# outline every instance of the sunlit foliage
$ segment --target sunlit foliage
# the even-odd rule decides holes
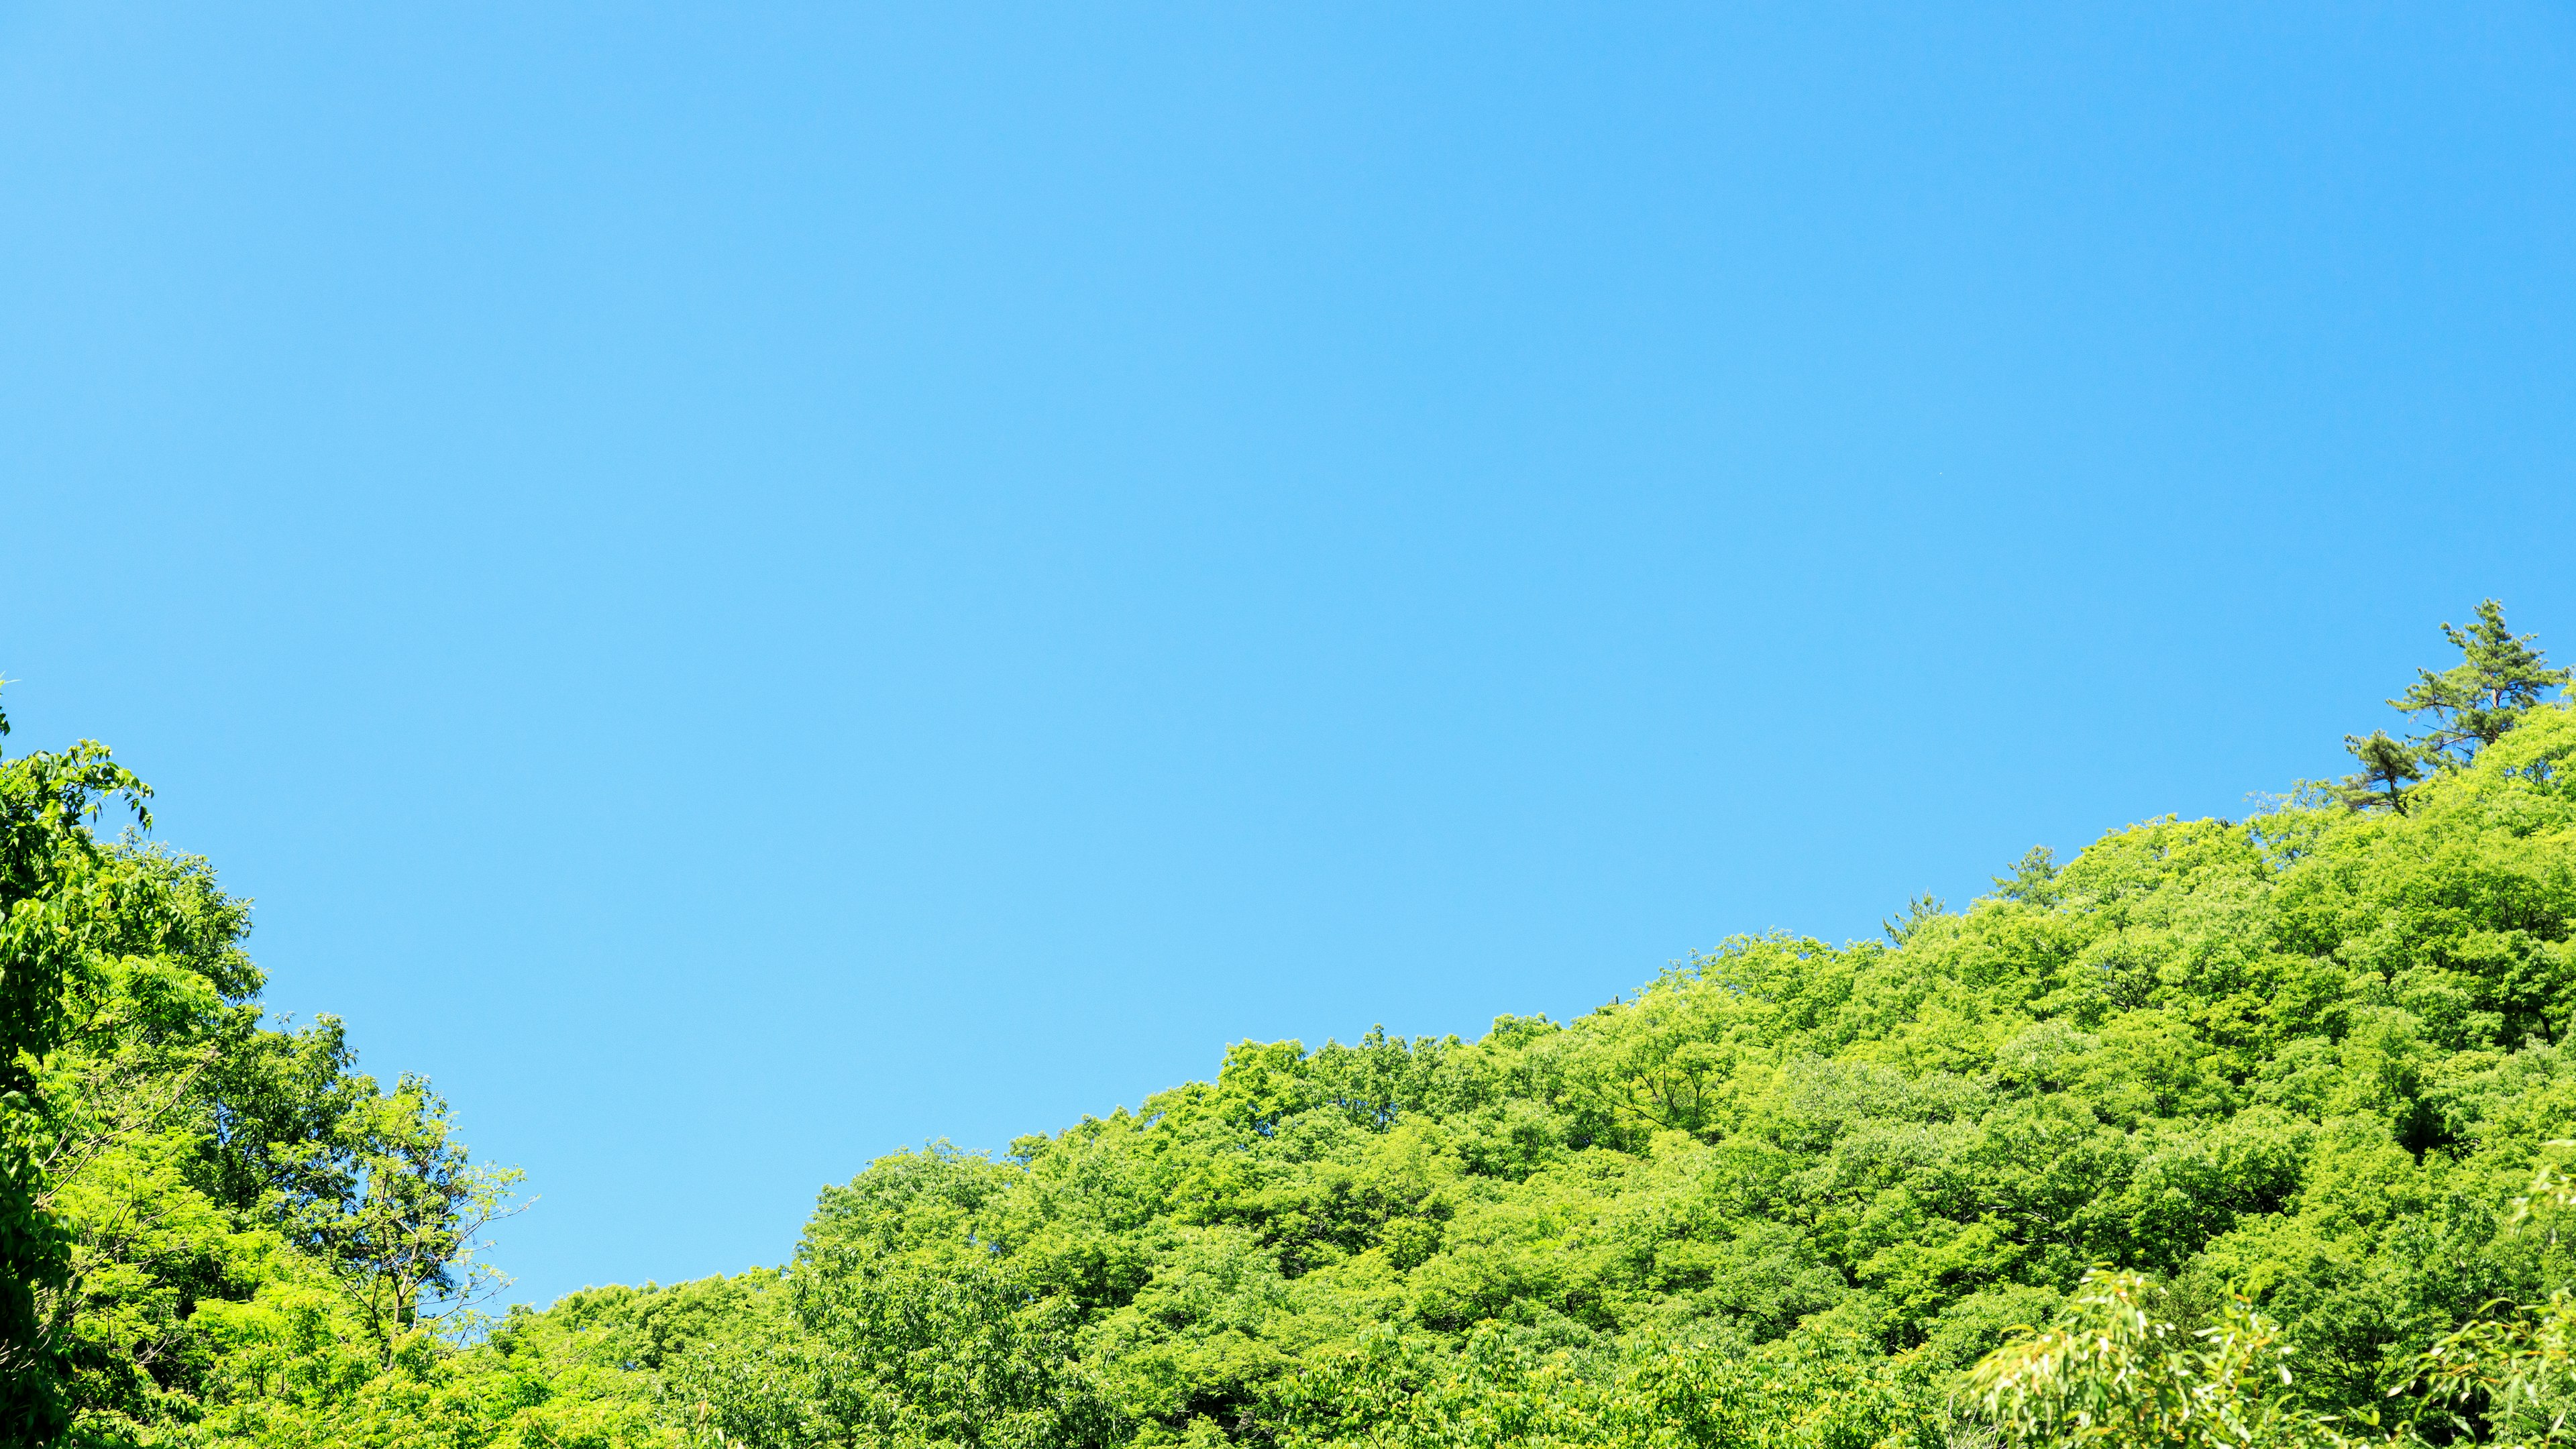
[[[1947,1449],[2020,1442],[2231,1446],[2553,1440],[2576,1396],[2576,1269],[2563,1228],[2576,1099],[2576,714],[2537,693],[2562,678],[2484,609],[2456,670],[2426,674],[2401,702],[2429,723],[2364,781],[2312,786],[2243,820],[2155,819],[2111,832],[2065,861],[2035,850],[1960,909],[1919,897],[1873,941],[1738,937],[1575,1021],[1507,1016],[1482,1037],[1236,1044],[1205,1080],[985,1155],[934,1145],[884,1158],[824,1196],[782,1268],[670,1287],[600,1289],[477,1325],[472,1240],[510,1184],[467,1158],[426,1085],[361,1077],[331,1022],[289,1032],[259,1017],[240,913],[198,862],[135,845],[95,846],[79,868],[124,881],[106,927],[63,966],[60,1039],[33,1058],[22,1110],[48,1134],[40,1211],[66,1257],[34,1284],[74,1434],[99,1443],[878,1446],[1878,1446]]]

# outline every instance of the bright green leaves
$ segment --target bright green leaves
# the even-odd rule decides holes
[[[70,1002],[99,976],[117,912],[116,874],[88,829],[111,799],[122,797],[143,823],[149,789],[92,741],[58,754],[36,753],[0,762],[0,1438],[27,1443],[48,1442],[69,1422],[63,1351],[68,1322],[73,1236],[71,1224],[49,1204],[49,1166],[67,1145],[41,1086],[71,1021]]]
[[[254,998],[262,978],[241,949],[248,904],[223,895],[206,863],[142,843],[102,844],[90,827],[119,798],[142,823],[148,788],[87,741],[69,751],[0,760],[0,1442],[146,1442],[220,1423],[296,1423],[429,1345],[427,1315],[462,1306],[476,1278],[471,1252],[478,1225],[499,1209],[512,1175],[470,1165],[435,1097],[409,1079],[388,1093],[353,1071],[335,1022],[292,1035],[262,1028]]]
[[[2563,1288],[2531,1308],[2490,1303],[2499,1316],[2482,1316],[2436,1337],[2418,1353],[2394,1355],[2389,1390],[2338,1414],[2322,1411],[2299,1347],[2279,1322],[2236,1293],[2202,1314],[2141,1274],[2089,1272],[2063,1313],[2044,1331],[2026,1334],[1986,1357],[1965,1378],[1962,1396],[1971,1410],[2013,1442],[2043,1446],[2158,1445],[2184,1449],[2353,1449],[2472,1442],[2531,1448],[2576,1439],[2576,1301]]]
[[[2576,1262],[2554,1188],[2519,1216],[2511,1205],[2576,1132],[2576,716],[2540,692],[2565,680],[2490,607],[2452,633],[2464,660],[2399,700],[2430,732],[2363,742],[2362,811],[2314,789],[2242,824],[2166,817],[2109,833],[2064,861],[2036,850],[1959,910],[1924,899],[1882,941],[1737,937],[1562,1025],[1499,1018],[1481,1042],[1388,1036],[1325,1045],[1240,1042],[1211,1081],[1014,1142],[1005,1158],[942,1145],[884,1158],[825,1193],[790,1267],[669,1288],[577,1294],[468,1345],[434,1321],[471,1297],[477,1224],[502,1207],[510,1175],[475,1166],[422,1083],[359,1075],[337,1023],[263,1028],[239,941],[245,919],[199,862],[97,845],[88,812],[137,786],[94,750],[0,766],[0,1013],[21,1036],[2,1176],[36,1214],[0,1249],[31,1265],[98,1443],[457,1446],[1813,1445],[1841,1449],[2007,1439],[2254,1446],[2347,1440],[2368,1428],[2358,1416],[2413,1382],[2478,1435],[2537,1442],[2576,1397]],[[1962,1392],[1960,1373],[2030,1323]]]
[[[2155,1445],[2183,1449],[2257,1449],[2331,1443],[2332,1431],[2298,1403],[2291,1392],[2293,1349],[2279,1327],[2241,1300],[2230,1299],[2210,1326],[2192,1332],[2155,1312],[2155,1285],[2133,1273],[2087,1273],[2061,1323],[2006,1347],[1979,1364],[1965,1386],[1976,1411],[2019,1443],[2050,1446]]]
[[[766,1312],[746,1315],[671,1366],[672,1383],[691,1431],[725,1441],[777,1446],[952,1445],[965,1449],[1071,1449],[1113,1443],[1115,1415],[1072,1353],[1073,1311],[1060,1299],[1032,1298],[1001,1264],[969,1259],[931,1267],[860,1245],[824,1251],[798,1262]]]
[[[1578,1350],[1548,1349],[1488,1328],[1454,1348],[1384,1330],[1322,1357],[1317,1371],[1283,1395],[1290,1427],[1278,1438],[1291,1449],[1448,1449],[1452,1446],[1522,1446],[1526,1449],[1662,1449],[1666,1446],[1813,1446],[1817,1449],[1935,1449],[1944,1444],[1945,1413],[1922,1376],[1824,1340],[1755,1349],[1724,1336],[1688,1337],[1653,1335]]]
[[[1064,1444],[1927,1444],[1970,1433],[1971,1396],[2014,1436],[2248,1444],[2328,1443],[2412,1373],[2416,1355],[2502,1297],[2535,1302],[2576,1279],[2570,1252],[2507,1219],[2543,1143],[2576,1134],[2576,1052],[2559,1056],[2576,1002],[2576,716],[2544,705],[2459,767],[2406,786],[2403,813],[2290,806],[2247,823],[2161,819],[2110,833],[2070,860],[2027,859],[1985,900],[1912,916],[1894,943],[1743,937],[1570,1024],[1506,1018],[1480,1043],[1367,1035],[1355,1044],[1239,1043],[1215,1076],[988,1158],[940,1147],[890,1156],[824,1197],[787,1274],[704,1286],[699,1329],[644,1348],[668,1289],[521,1316],[483,1349],[396,1362],[328,1410],[357,1425],[399,1403],[428,1422],[642,1445],[653,1431],[754,1446]],[[2068,1318],[1991,1365],[1975,1397],[1955,1377],[2024,1324],[2056,1318]],[[329,1173],[275,1157],[265,1172],[328,1198]],[[2497,1389],[2473,1385],[2455,1407],[2483,1425]],[[224,1321],[251,1323],[279,1293],[265,1289]],[[2108,1261],[2156,1279],[2087,1276]]]

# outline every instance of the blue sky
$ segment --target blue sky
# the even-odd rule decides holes
[[[161,831],[252,897],[276,1009],[344,1016],[372,1070],[431,1075],[482,1155],[524,1166],[541,1202],[502,1235],[522,1296],[781,1260],[819,1185],[924,1138],[991,1147],[1209,1072],[1228,1040],[1480,1031],[1498,1012],[1580,1013],[1739,930],[1862,936],[1917,890],[1964,900],[2023,851],[2163,812],[2241,814],[2248,794],[2321,774],[2484,594],[2576,659],[2576,34],[2563,6],[986,6],[0,7],[0,661],[18,749],[97,736],[159,787]]]

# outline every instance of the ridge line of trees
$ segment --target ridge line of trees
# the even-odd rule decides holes
[[[2414,731],[2347,739],[2361,771],[2241,821],[2160,819],[2109,832],[2067,860],[2036,849],[1960,909],[1919,896],[1872,941],[1739,936],[1576,1020],[1503,1016],[1484,1036],[1233,1044],[1212,1078],[984,1155],[937,1144],[888,1156],[823,1194],[786,1264],[684,1284],[599,1287],[491,1318],[478,1242],[518,1175],[474,1162],[427,1082],[363,1075],[338,1022],[271,1019],[243,944],[250,904],[222,893],[207,862],[98,827],[118,807],[146,826],[148,790],[95,743],[0,761],[0,1443],[296,1449],[1154,1449],[1158,1446],[1602,1449],[1998,1449],[2005,1444],[2323,1448],[2563,1442],[2576,1418],[2576,1047],[2576,710],[2545,696],[2570,681],[2491,601],[2444,635],[2462,657],[2392,699]]]

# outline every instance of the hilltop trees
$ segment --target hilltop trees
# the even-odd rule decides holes
[[[2511,634],[2498,601],[2489,598],[2478,605],[2475,622],[2465,630],[2444,622],[2442,629],[2446,639],[2463,653],[2462,662],[2441,674],[2419,669],[2417,682],[2390,705],[2418,718],[2429,717],[2432,727],[2414,740],[2419,749],[2453,767],[2471,763],[2480,747],[2494,744],[2551,690],[2568,684],[2571,670],[2548,668],[2544,652],[2531,647],[2535,636]]]
[[[2398,809],[2358,813],[2295,802],[2246,822],[2159,820],[2112,832],[2064,863],[2035,853],[1964,910],[1917,906],[1879,942],[1744,937],[1575,1022],[1505,1018],[1480,1042],[1371,1036],[1358,1047],[1238,1044],[1215,1077],[989,1158],[939,1149],[893,1155],[827,1194],[766,1310],[698,1343],[665,1377],[681,1417],[758,1446],[979,1442],[966,1431],[874,1436],[824,1386],[865,1384],[866,1423],[937,1423],[975,1384],[1043,1386],[1044,1431],[1070,1443],[1352,1445],[1946,1444],[1975,1440],[2312,1446],[2555,1433],[2529,1395],[2561,1393],[2575,1267],[2556,1224],[2514,1207],[2576,1126],[2576,803],[2576,713],[2533,702],[2464,761],[2397,781]],[[1010,1303],[893,1357],[913,1333],[795,1304]]]
[[[2019,1443],[2281,1446],[2550,1441],[2576,1417],[2576,1187],[2576,712],[2541,695],[2565,678],[2490,605],[2453,637],[2464,662],[2408,691],[2427,734],[2361,739],[2363,810],[2313,790],[2243,822],[2163,818],[2112,831],[2065,860],[2036,850],[1957,910],[1920,896],[1870,941],[1742,936],[1573,1021],[1504,1016],[1482,1037],[1234,1044],[1213,1076],[987,1156],[938,1145],[891,1155],[823,1194],[791,1262],[725,1280],[592,1291],[474,1325],[475,1241],[513,1177],[473,1163],[426,1083],[363,1076],[335,1021],[290,1029],[261,1015],[246,914],[202,861],[87,831],[99,803],[144,794],[96,748],[0,765],[11,1152],[8,1442],[458,1449],[981,1449],[1118,1446],[1938,1449]]]
[[[2389,704],[2429,727],[2401,742],[2382,729],[2367,736],[2346,736],[2346,746],[2363,768],[2343,782],[2337,793],[2350,808],[2406,811],[2406,788],[2423,779],[2428,768],[2461,769],[2473,761],[2480,749],[2496,742],[2542,700],[2546,691],[2568,684],[2571,670],[2549,668],[2544,652],[2532,647],[2534,636],[2511,634],[2499,602],[2488,598],[2478,606],[2475,622],[2465,630],[2448,623],[2441,626],[2446,639],[2462,652],[2462,662],[2441,673],[2419,669],[2417,681]]]

